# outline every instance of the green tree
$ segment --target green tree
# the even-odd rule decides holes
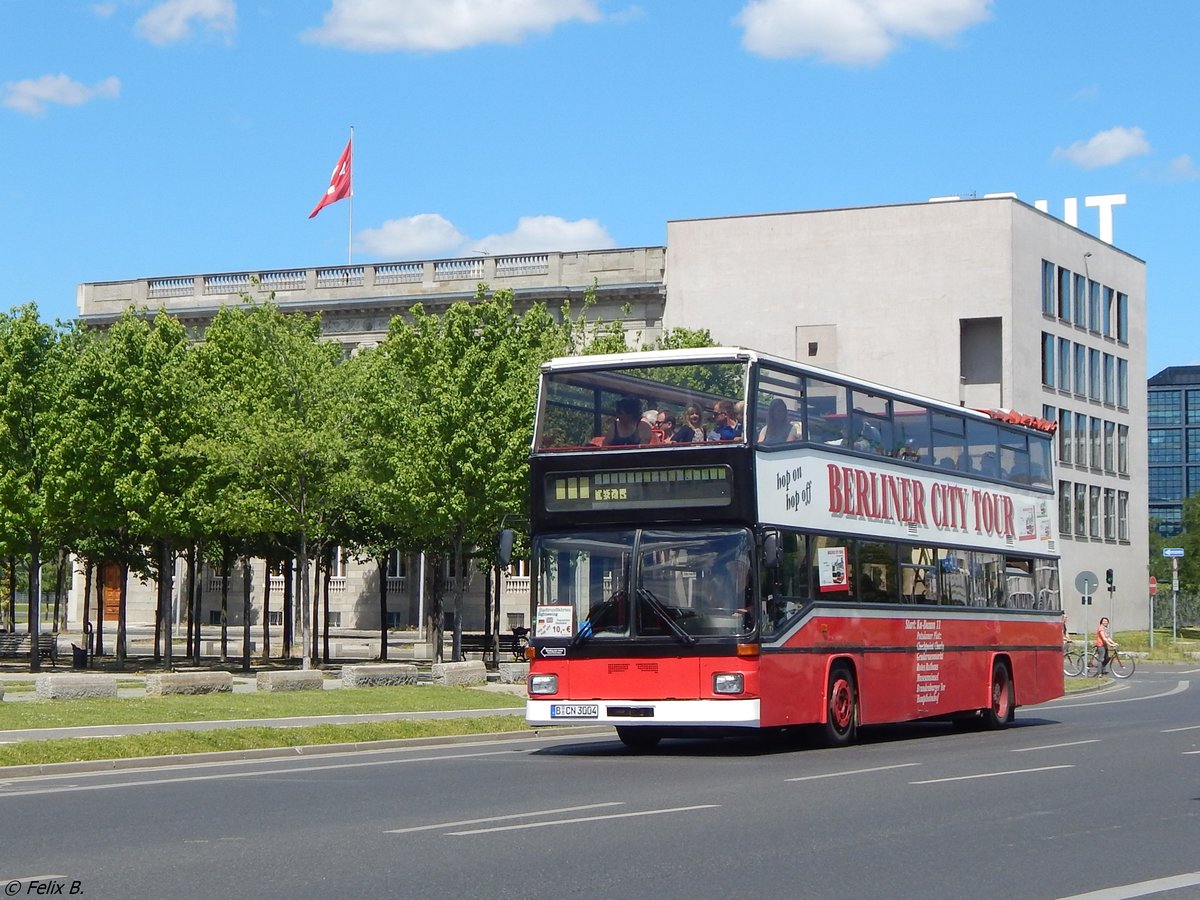
[[[481,284],[474,302],[455,303],[441,315],[428,313],[419,305],[413,308],[410,320],[395,319],[380,351],[392,368],[396,392],[382,412],[406,438],[395,443],[391,469],[398,474],[396,488],[404,497],[400,507],[412,511],[414,535],[424,547],[452,552],[457,580],[452,604],[460,623],[467,550],[493,545],[502,516],[528,509],[527,459],[531,443],[538,370],[541,363],[569,348],[569,333],[539,304],[519,316],[514,311],[511,291],[498,291],[490,296]],[[442,596],[435,586],[429,621],[436,660],[442,657]]]
[[[48,514],[47,492],[50,488],[51,454],[60,437],[60,423],[55,414],[55,399],[61,386],[66,366],[59,335],[53,327],[40,322],[35,304],[16,308],[0,319],[0,528],[8,554],[23,553],[28,558],[28,624],[31,640],[31,670],[40,669],[37,637],[40,631],[40,610],[42,554],[48,540],[55,543],[61,536],[54,528],[54,519]]]

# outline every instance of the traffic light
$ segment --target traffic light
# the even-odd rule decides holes
[[[1109,587],[1112,587],[1114,583],[1114,572],[1112,568],[1108,568],[1106,571],[1106,582]]]

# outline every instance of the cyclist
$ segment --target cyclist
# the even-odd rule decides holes
[[[1110,657],[1110,651],[1116,649],[1119,645],[1112,639],[1108,617],[1101,617],[1097,630],[1095,641],[1096,653],[1101,659],[1098,675],[1102,675],[1108,665]]]

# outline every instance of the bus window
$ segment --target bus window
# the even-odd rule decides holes
[[[535,637],[573,638],[583,630],[593,639],[628,636],[630,626],[629,604],[632,551],[635,533],[631,531],[578,532],[569,536],[545,536],[536,541],[534,551],[538,567],[538,578],[536,590]]]
[[[909,461],[930,464],[934,463],[929,411],[925,408],[897,400],[893,404],[893,412],[895,432],[895,457]]]
[[[806,378],[805,429],[805,439],[818,443],[842,445],[845,439],[847,426],[847,388],[842,386],[811,377]]]
[[[888,542],[862,540],[858,542],[858,588],[857,593],[860,600],[867,603],[899,601],[897,562],[896,557],[896,545]]]
[[[864,391],[851,391],[851,403],[852,413],[850,435],[850,446],[857,450],[891,456],[894,450],[890,400]]]
[[[1004,558],[998,554],[983,552],[971,552],[969,556],[970,594],[970,605],[982,607],[994,607],[1002,605],[1004,590],[1002,579],[1004,568]]]
[[[901,584],[901,601],[907,603],[934,604],[940,603],[940,595],[936,569],[934,561],[935,553],[934,548],[922,546],[900,546]]]
[[[1035,586],[1037,593],[1037,608],[1044,610],[1061,610],[1061,594],[1059,588],[1059,569],[1056,560],[1038,559],[1034,561]]]
[[[1031,570],[1031,561],[1018,559],[1005,559],[1005,598],[1004,605],[1009,608],[1026,609],[1034,608],[1036,601],[1036,596],[1033,576]]]
[[[668,637],[678,630],[692,636],[729,636],[744,633],[754,626],[754,608],[751,576],[751,543],[749,531],[722,529],[717,531],[673,530],[645,530],[639,544],[641,566],[639,574],[638,633],[645,636]]]
[[[971,471],[989,478],[1001,478],[998,450],[998,429],[995,423],[970,419],[967,422],[967,441],[971,464]]]
[[[810,538],[810,548],[812,555],[812,563],[815,573],[814,586],[820,599],[827,600],[853,600],[853,590],[856,582],[853,571],[854,541],[840,536],[815,535]]]
[[[1047,438],[1034,437],[1029,443],[1031,479],[1033,485],[1046,488],[1052,487],[1051,475],[1052,471],[1051,458],[1051,440]]]
[[[1000,439],[1000,462],[1002,473],[1005,479],[1012,482],[1022,484],[1031,484],[1032,478],[1029,451],[1028,446],[1029,442],[1027,434],[1001,430],[999,435]]]
[[[952,469],[968,468],[969,462],[965,448],[965,419],[961,416],[948,413],[932,412],[933,448],[934,464],[940,467]]]
[[[766,445],[778,445],[802,440],[804,432],[802,418],[805,402],[804,377],[800,375],[777,371],[765,365],[758,370],[758,382],[756,394],[754,433],[757,442]]]

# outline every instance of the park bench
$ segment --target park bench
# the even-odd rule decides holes
[[[31,652],[32,642],[31,633],[0,632],[0,658],[28,658]],[[38,637],[39,659],[49,659],[52,665],[57,665],[57,639],[54,634],[40,633]]]

